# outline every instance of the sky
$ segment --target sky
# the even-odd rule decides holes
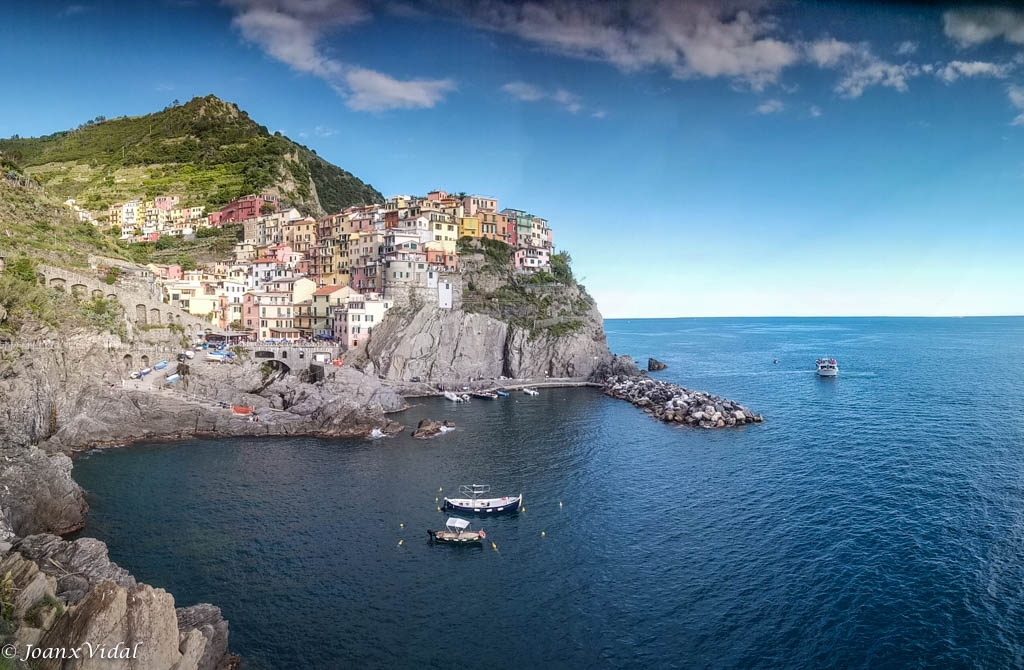
[[[93,117],[145,114],[208,93],[236,103],[260,123],[310,147],[388,195],[443,189],[496,196],[500,206],[523,209],[550,220],[556,247],[573,255],[574,267],[606,317],[886,315],[1024,315],[1024,9],[979,5],[811,3],[752,0],[701,1],[625,0],[621,3],[442,0],[420,3],[353,0],[251,0],[51,3],[4,0],[0,29],[0,136],[33,136],[71,128]]]

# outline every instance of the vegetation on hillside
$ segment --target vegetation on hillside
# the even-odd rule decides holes
[[[36,138],[15,137],[0,140],[0,152],[29,171],[59,198],[75,197],[87,209],[102,209],[116,201],[141,196],[150,198],[162,194],[181,194],[187,206],[202,205],[213,208],[245,194],[277,188],[286,206],[295,206],[307,214],[319,214],[324,210],[334,212],[354,204],[382,202],[382,194],[349,173],[321,159],[310,150],[256,123],[234,105],[211,95],[149,115],[106,120],[100,117],[74,129]]]

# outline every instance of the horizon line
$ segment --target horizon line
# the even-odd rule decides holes
[[[628,317],[602,316],[602,320],[643,320],[666,319],[752,319],[761,318],[778,319],[785,318],[790,319],[794,318],[809,319],[867,319],[871,318],[906,319],[910,318],[931,319],[966,319],[989,318],[1024,318],[1024,314],[977,314],[975,315],[757,315],[743,316],[739,315],[669,316],[646,316]]]

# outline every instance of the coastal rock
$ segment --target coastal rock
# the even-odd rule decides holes
[[[658,371],[663,370],[667,368],[666,364],[653,358],[648,358],[647,369],[649,371]]]
[[[663,421],[693,425],[703,428],[722,428],[761,422],[763,417],[732,401],[702,392],[690,390],[679,386],[640,375],[616,374],[602,378],[605,394],[628,401]]]
[[[434,437],[439,434],[450,431],[455,428],[454,422],[448,421],[441,422],[428,419],[424,419],[419,422],[417,428],[412,432],[412,437],[419,439],[426,439]]]
[[[87,507],[82,490],[71,477],[72,460],[64,454],[49,455],[37,447],[0,449],[0,540],[8,540],[15,535],[22,536],[42,532],[69,533],[82,527]]]
[[[133,650],[133,658],[103,659],[104,667],[144,670],[159,668],[170,670],[219,670],[233,665],[236,659],[227,650],[228,623],[222,618],[219,608],[206,604],[175,610],[173,597],[163,590],[139,583],[125,570],[109,560],[106,546],[97,539],[84,538],[69,542],[56,536],[43,534],[24,538],[15,544],[11,554],[0,564],[0,570],[13,569],[11,574],[17,574],[26,601],[38,602],[46,596],[54,596],[68,606],[64,616],[49,618],[38,632],[28,631],[23,639],[35,639],[44,647],[79,647],[89,643],[112,649],[117,646]],[[44,661],[39,668],[92,667],[87,664],[70,666]]]

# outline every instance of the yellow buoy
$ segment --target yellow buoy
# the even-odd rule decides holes
[[[492,548],[493,550],[497,550],[497,548],[496,543],[492,542]]]
[[[435,497],[435,503],[439,502],[439,497]]]
[[[563,505],[562,501],[559,501],[559,507],[562,508],[563,506]]]
[[[440,506],[438,506],[437,509],[438,512],[442,511],[441,510]]]
[[[400,528],[404,528],[404,523],[400,523]]]
[[[398,546],[402,546],[404,541],[400,539],[398,542]]]
[[[546,535],[545,531],[541,531],[541,536],[543,537],[547,536]]]
[[[443,487],[439,487],[439,492],[443,492]]]

